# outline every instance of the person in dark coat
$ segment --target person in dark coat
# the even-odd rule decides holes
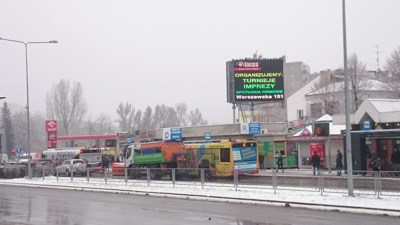
[[[337,151],[336,161],[336,165],[337,175],[339,176],[341,175],[341,171],[343,167],[343,155],[339,149]]]
[[[391,168],[390,170],[395,171],[400,171],[400,151],[395,148],[394,147],[393,152],[391,156],[391,160],[392,164],[391,165],[390,164]],[[395,172],[394,175],[396,176],[400,176],[400,172]]]
[[[278,170],[281,169],[282,169],[282,172],[284,172],[283,167],[283,157],[281,153],[280,153],[278,158],[277,161],[277,167],[278,165],[276,172],[280,171]]]
[[[102,156],[102,164],[104,169],[108,169],[109,167],[109,161],[107,157],[106,156]]]
[[[376,157],[372,159],[371,163],[372,169],[373,167],[374,175],[377,176],[378,176],[380,171],[382,170],[384,163],[384,161],[379,157],[381,156],[376,156]]]
[[[263,156],[262,154],[258,156],[258,158],[260,169],[265,169],[264,164],[264,154]]]
[[[395,148],[393,151],[392,156],[391,154],[391,159],[392,163],[396,164],[400,164],[400,152]]]
[[[319,155],[315,152],[314,153],[312,156],[311,161],[313,168],[313,174],[315,177],[317,171],[318,175],[320,174],[320,159]]]

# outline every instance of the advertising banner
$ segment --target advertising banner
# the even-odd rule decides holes
[[[247,59],[243,60],[233,60],[233,70],[228,71],[228,76],[233,76],[228,78],[229,81],[234,83],[232,86],[228,85],[228,94],[232,93],[233,97],[228,97],[229,101],[240,102],[257,102],[280,101],[284,101],[284,84],[283,63],[283,59]],[[232,92],[231,88],[235,88]]]
[[[163,140],[167,140],[182,141],[182,128],[163,128]]]

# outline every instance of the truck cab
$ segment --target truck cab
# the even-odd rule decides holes
[[[135,155],[137,155],[141,153],[141,144],[135,143],[128,146],[124,149],[123,154],[123,158],[125,165],[125,167],[129,168],[130,167],[134,164],[135,164]]]
[[[129,145],[125,145],[121,152],[121,154],[118,161],[112,163],[112,175],[115,176],[124,176],[125,174],[125,168],[132,168],[134,164],[134,158],[137,153],[140,152],[140,144],[136,143]]]

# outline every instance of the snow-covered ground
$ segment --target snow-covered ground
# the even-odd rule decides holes
[[[255,204],[297,207],[309,208],[325,210],[335,210],[359,213],[378,214],[383,215],[400,216],[400,195],[392,196],[385,195],[378,198],[377,195],[357,195],[350,197],[345,189],[340,193],[323,193],[316,191],[286,190],[279,189],[275,192],[270,188],[262,188],[239,187],[236,189],[232,184],[228,185],[223,185],[207,184],[203,187],[197,184],[195,185],[188,183],[180,182],[173,186],[171,182],[151,182],[149,186],[146,181],[136,182],[129,179],[127,185],[123,179],[119,180],[111,179],[106,184],[104,179],[99,178],[95,179],[91,179],[89,184],[86,178],[76,178],[71,182],[70,178],[61,178],[57,181],[56,177],[46,177],[46,179],[38,178],[29,179],[25,178],[15,179],[0,179],[0,185],[44,186],[50,188],[74,189],[79,190],[126,193],[142,195],[162,196],[166,196],[178,198],[203,199],[227,202],[237,202]]]

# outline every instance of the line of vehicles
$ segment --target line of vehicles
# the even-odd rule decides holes
[[[111,166],[112,176],[125,176],[125,170],[129,178],[135,178],[147,175],[147,169],[150,169],[150,173],[151,179],[160,179],[167,176],[171,177],[171,169],[176,169],[176,177],[180,177],[180,173],[187,175],[199,175],[201,169],[205,169],[207,176],[223,177],[232,176],[235,171],[239,174],[253,174],[258,173],[259,168],[256,141],[252,140],[243,139],[241,140],[225,140],[202,142],[159,141],[155,142],[124,144],[114,148],[58,148],[45,150],[42,154],[40,159],[32,159],[33,167],[42,168],[46,167],[45,175],[49,175],[50,173],[69,176],[72,173],[85,175],[88,171],[91,173],[102,172],[104,168]],[[39,177],[44,169],[38,169],[38,174]],[[116,152],[120,154],[115,158]]]
[[[45,160],[52,162],[54,165],[54,174],[70,176],[71,173],[85,175],[87,170],[91,173],[103,171],[104,163],[105,156],[102,154],[102,150],[99,148],[87,148],[77,148],[63,149],[59,148],[46,150],[42,154],[42,161]]]
[[[152,142],[148,143],[134,144],[127,146],[122,150],[123,162],[115,162],[112,167],[113,175],[124,175],[126,167],[128,172],[128,176],[133,178],[143,175],[138,173],[145,173],[145,170],[139,170],[142,168],[150,168],[150,175],[152,179],[157,179],[166,176],[170,176],[171,168],[177,168],[176,173],[189,173],[192,175],[199,175],[199,169],[205,169],[206,176],[225,177],[234,175],[235,170],[239,174],[253,174],[258,173],[259,166],[258,164],[256,142],[253,140],[223,140],[215,142],[205,142],[189,143],[170,141]]]

